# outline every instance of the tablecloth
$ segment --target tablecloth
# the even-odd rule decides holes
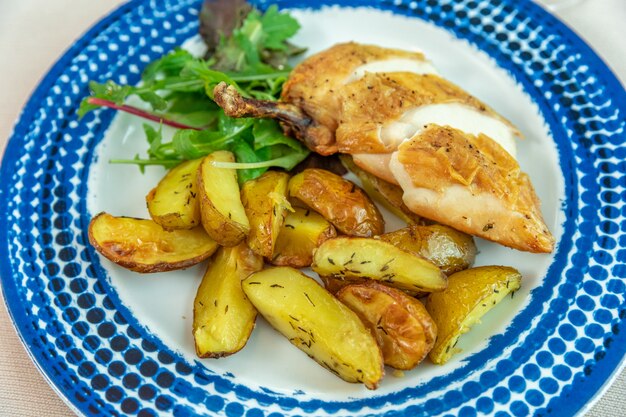
[[[2,0],[0,6],[0,71],[0,150],[4,150],[5,145],[13,124],[32,90],[51,65],[73,41],[103,16],[123,2],[119,0],[88,1],[84,0]],[[0,416],[25,417],[39,416],[43,417],[70,416],[74,414],[46,382],[30,359],[19,339],[7,313],[4,302],[0,299]],[[626,24],[626,0],[586,0],[575,6],[559,10],[555,12],[595,49],[613,69],[622,82],[626,85],[626,45],[624,31]],[[623,371],[592,408],[585,413],[588,417],[623,417],[626,413],[626,372]]]

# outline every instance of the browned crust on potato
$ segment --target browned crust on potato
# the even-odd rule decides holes
[[[437,266],[447,275],[469,268],[473,265],[477,250],[473,238],[469,235],[446,226],[437,224],[430,225],[413,225],[379,236],[381,240],[388,242],[401,249],[423,257]]]
[[[349,236],[368,237],[384,233],[384,220],[379,210],[364,191],[354,183],[328,171],[317,169],[307,169],[291,178],[289,185],[290,196],[298,199],[317,212],[330,222],[341,232]]]
[[[158,227],[162,233],[170,233],[182,235],[204,233],[200,228],[189,230],[166,231],[151,220],[128,217],[118,217],[102,212],[95,216],[91,221],[88,230],[88,237],[91,244],[100,254],[116,264],[136,272],[147,273],[163,272],[188,268],[209,258],[217,248],[217,244],[206,235],[206,249],[194,256],[176,261],[165,261],[157,255],[167,244],[166,240],[147,241],[138,239],[138,247],[118,240],[99,240],[95,228],[102,222],[106,222],[112,219],[125,219],[143,223],[152,227]],[[140,262],[135,255],[150,250],[150,245],[155,249],[155,262],[150,263]]]
[[[423,361],[434,345],[437,335],[437,326],[421,302],[407,295],[401,291],[374,281],[365,281],[357,284],[351,284],[344,287],[336,294],[337,298],[353,310],[370,329],[375,336],[381,348],[385,364],[396,369],[408,370],[413,368]]]

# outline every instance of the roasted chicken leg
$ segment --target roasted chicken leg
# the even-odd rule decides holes
[[[337,45],[305,60],[294,69],[285,85],[279,103],[242,98],[234,87],[221,84],[214,89],[215,100],[231,117],[271,117],[281,121],[285,130],[302,141],[312,150],[323,155],[342,153],[350,154],[357,165],[377,176],[402,187],[404,203],[417,214],[460,230],[516,249],[533,252],[552,252],[554,240],[542,218],[537,197],[527,175],[522,172],[515,158],[515,140],[522,135],[512,124],[476,98],[438,75],[434,67],[422,54],[353,43]]]

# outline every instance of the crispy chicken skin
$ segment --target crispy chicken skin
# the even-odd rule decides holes
[[[400,185],[404,192],[404,203],[417,214],[457,229],[520,250],[545,253],[553,251],[554,241],[542,218],[537,197],[527,175],[522,172],[515,158],[515,139],[521,136],[515,127],[491,108],[457,86],[439,76],[423,54],[354,43],[346,43],[334,46],[307,59],[295,68],[284,86],[280,102],[274,103],[244,98],[232,87],[221,84],[214,89],[215,99],[230,117],[268,117],[278,119],[286,132],[298,138],[312,150],[323,155],[329,155],[337,152],[351,154],[357,166],[387,181]]]
[[[351,76],[358,67],[366,64],[391,58],[400,58],[420,63],[427,61],[423,54],[391,49],[370,45],[362,45],[352,42],[336,45],[307,59],[296,67],[283,87],[281,99],[297,106],[318,123],[328,128],[333,137],[343,117],[343,107],[345,103],[345,96],[342,92]],[[333,154],[338,148],[329,147]],[[320,149],[312,149],[319,153]]]
[[[281,99],[298,107],[313,120],[334,133],[337,152],[353,154],[358,153],[386,153],[395,150],[395,143],[385,143],[385,138],[381,138],[381,127],[397,120],[409,110],[429,104],[459,103],[496,118],[512,127],[509,123],[489,107],[460,88],[439,76],[423,54],[354,43],[347,43],[334,46],[309,58],[295,68],[284,86]],[[359,70],[374,62],[400,61],[390,72],[372,72]],[[323,137],[324,142],[320,144],[324,149],[336,150],[326,143],[328,137]],[[315,143],[316,139],[311,139],[306,143]],[[361,73],[355,77],[355,72]]]
[[[494,141],[483,135],[473,136],[449,127],[430,125],[420,134],[401,144],[391,160],[390,169],[404,190],[403,200],[411,210],[432,220],[451,225],[456,229],[521,250],[532,252],[549,252],[553,250],[554,239],[545,225],[539,209],[539,202],[527,175],[521,171],[517,162]]]

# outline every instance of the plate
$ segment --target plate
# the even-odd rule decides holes
[[[234,356],[218,360],[197,360],[191,338],[191,304],[203,267],[176,273],[141,276],[122,270],[100,258],[87,243],[86,229],[92,214],[105,209],[115,214],[146,216],[142,197],[162,173],[155,169],[142,176],[135,167],[110,166],[109,156],[127,156],[145,150],[138,121],[103,109],[78,120],[76,110],[90,80],[136,83],[145,64],[196,36],[199,1],[160,2],[137,1],[126,4],[101,21],[72,46],[46,76],[26,106],[5,151],[0,178],[0,212],[6,220],[0,227],[0,270],[7,307],[25,345],[47,379],[79,414],[154,416],[159,414],[248,416],[315,415],[457,415],[574,415],[583,411],[622,364],[625,353],[625,239],[623,235],[626,140],[624,132],[626,93],[600,59],[563,24],[531,2],[495,1],[278,1],[279,7],[292,8],[304,27],[296,40],[314,52],[340,41],[353,40],[424,51],[446,77],[478,96],[514,122],[527,137],[519,146],[520,163],[535,183],[546,220],[560,243],[551,256],[525,254],[480,241],[479,262],[515,265],[524,275],[524,288],[495,311],[462,340],[463,352],[442,368],[426,364],[400,377],[389,374],[376,392],[342,382],[304,356],[260,321],[246,349]]]

